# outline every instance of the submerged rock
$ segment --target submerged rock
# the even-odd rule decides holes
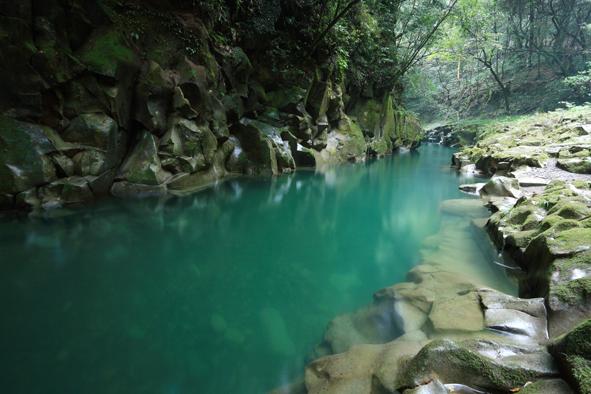
[[[401,339],[382,345],[363,345],[355,346],[347,352],[318,359],[307,366],[305,374],[305,382],[309,394],[329,393],[340,394],[348,393],[353,394],[373,393],[380,390],[387,392],[393,392],[396,388],[396,377],[403,365],[404,360],[415,355],[424,343],[423,341],[409,341]]]

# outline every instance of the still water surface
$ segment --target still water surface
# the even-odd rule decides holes
[[[438,231],[444,217],[439,208],[443,200],[462,197],[457,184],[466,182],[449,169],[450,149],[428,144],[415,153],[401,154],[368,163],[342,166],[324,173],[305,171],[273,179],[240,179],[228,181],[215,188],[188,197],[159,200],[125,201],[107,200],[63,218],[48,220],[0,220],[0,391],[8,393],[165,393],[261,393],[297,377],[310,351],[320,341],[325,325],[335,316],[371,302],[371,294],[378,289],[404,280],[407,271],[420,261],[421,241]]]

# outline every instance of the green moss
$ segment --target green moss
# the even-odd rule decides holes
[[[576,305],[584,301],[591,293],[591,278],[580,278],[582,279],[571,280],[558,285],[553,286],[551,291],[552,295],[556,296],[560,301],[570,305]]]
[[[85,64],[90,70],[99,74],[114,77],[116,74],[119,64],[130,64],[136,61],[135,53],[125,44],[122,34],[115,29],[112,28],[92,37],[78,55],[81,62]]]
[[[572,356],[574,355],[587,358],[591,358],[591,319],[590,319],[583,322],[566,334],[563,335],[557,339],[552,346],[561,353]]]
[[[552,230],[548,232],[553,232],[565,230],[571,228],[578,227],[580,226],[579,222],[571,219],[565,219],[562,217],[555,214],[553,215],[549,215],[544,218],[540,223],[540,227],[539,228],[541,232]]]
[[[591,394],[591,362],[583,357],[577,356],[569,356],[565,359],[571,368],[571,373],[573,378],[577,384],[580,394]]]
[[[514,225],[521,225],[534,213],[534,209],[531,205],[527,204],[520,204],[511,210],[507,218],[507,222]]]
[[[591,209],[584,203],[579,201],[569,200],[564,200],[556,203],[548,212],[550,214],[555,214],[563,218],[568,219],[582,219],[591,215]]]
[[[538,234],[537,230],[531,230],[527,231],[517,231],[513,233],[508,237],[507,244],[512,244],[520,248],[525,248],[530,242],[533,238],[535,238]]]
[[[484,388],[491,388],[495,390],[506,390],[523,385],[528,381],[534,380],[537,374],[533,371],[521,368],[510,368],[495,363],[485,357],[470,349],[470,343],[458,343],[447,340],[434,340],[422,349],[407,365],[401,376],[401,383],[410,386],[417,381],[430,377],[434,374],[438,375],[441,379],[451,381],[459,381],[469,384],[470,377],[477,377],[481,383],[484,377],[488,382]]]
[[[588,250],[591,246],[591,229],[578,227],[574,228],[570,228],[563,230],[562,226],[571,227],[578,222],[571,220],[565,220],[560,224],[550,229],[559,233],[555,237],[548,240],[548,244],[555,253],[563,254],[567,253],[570,254],[575,252]]]

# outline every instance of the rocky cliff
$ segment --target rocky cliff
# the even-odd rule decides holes
[[[129,196],[156,196],[197,190],[229,175],[281,175],[300,167],[362,160],[368,155],[384,155],[401,146],[415,147],[422,136],[417,120],[398,106],[396,96],[389,92],[378,94],[348,94],[346,80],[336,72],[329,57],[306,57],[303,50],[300,63],[291,65],[289,74],[268,60],[269,50],[260,50],[260,37],[228,40],[216,31],[207,15],[190,8],[173,7],[173,1],[149,2],[82,0],[25,0],[16,4],[0,3],[0,53],[2,57],[0,81],[0,209],[46,208],[83,203],[102,195]],[[288,6],[280,12],[289,13]]]

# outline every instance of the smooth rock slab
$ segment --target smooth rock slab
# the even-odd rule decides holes
[[[403,394],[448,394],[447,388],[438,380],[434,380],[429,383],[424,385],[419,386],[413,389],[404,390]]]
[[[518,179],[499,176],[497,177],[493,177],[489,182],[484,185],[480,191],[481,196],[486,197],[503,197],[520,198],[523,194],[519,188],[519,184]]]
[[[470,331],[477,332],[484,329],[484,320],[477,293],[473,292],[467,294],[440,300],[435,300],[429,318],[434,330],[438,332],[457,331]]]
[[[468,386],[486,390],[507,392],[528,382],[558,374],[552,358],[542,346],[530,347],[511,345],[505,345],[499,342],[478,340],[459,341],[445,340],[435,340],[423,348],[406,366],[403,372],[399,375],[398,388],[415,387],[436,377],[443,383],[461,383]]]
[[[488,328],[499,330],[512,334],[525,336],[539,342],[548,339],[546,319],[534,317],[523,312],[509,309],[490,309],[485,311],[485,323]]]
[[[536,317],[545,318],[546,316],[546,311],[543,298],[536,298],[526,299],[515,297],[490,289],[483,288],[478,290],[481,301],[484,306],[489,309],[511,309],[520,311]]]
[[[305,381],[308,394],[370,394],[375,393],[376,386],[382,389],[387,388],[390,392],[394,391],[395,380],[403,359],[413,357],[425,343],[422,342],[397,340],[383,345],[363,345],[355,346],[347,352],[318,359],[309,364],[305,372]]]

